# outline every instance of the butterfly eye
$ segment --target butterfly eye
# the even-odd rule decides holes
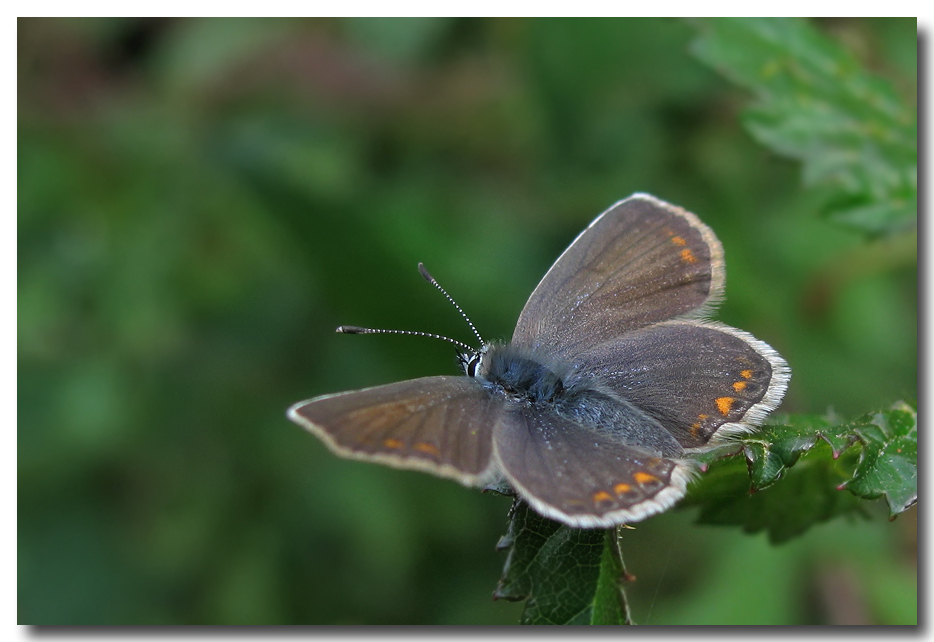
[[[477,369],[480,363],[481,359],[480,353],[476,353],[469,361],[466,368],[467,374],[471,377],[475,377],[477,373]]]
[[[466,351],[459,348],[456,351],[457,359],[458,363],[467,375],[473,377],[476,369],[476,353],[473,351]]]
[[[470,377],[475,377],[477,369],[481,359],[480,353],[476,352],[458,352],[458,360],[464,370],[466,375]]]
[[[480,365],[483,358],[487,351],[486,345],[477,351],[467,351],[457,350],[457,356],[458,360],[466,375],[472,378],[477,376]]]

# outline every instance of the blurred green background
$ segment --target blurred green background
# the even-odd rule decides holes
[[[450,345],[411,338],[335,335],[339,323],[440,332],[471,342],[468,327],[415,270],[421,260],[472,317],[485,338],[508,338],[525,298],[564,247],[604,208],[635,191],[646,191],[694,211],[715,230],[726,248],[728,287],[719,318],[770,343],[790,362],[794,373],[783,411],[860,414],[917,393],[917,277],[913,260],[879,260],[863,237],[820,219],[821,194],[801,189],[799,164],[778,158],[750,138],[737,119],[749,97],[689,55],[692,25],[678,20],[372,19],[314,20],[20,19],[18,44],[18,621],[33,624],[238,623],[516,623],[523,606],[490,600],[505,556],[494,550],[510,501],[420,474],[338,459],[283,415],[287,405],[314,395],[457,370]],[[692,512],[675,510],[637,525],[624,539],[635,621],[642,623],[907,623],[916,621],[916,510],[890,523],[880,505],[871,520],[835,520],[781,547],[730,528],[694,526]],[[846,20],[816,23],[907,98],[915,101],[917,40],[915,19]]]

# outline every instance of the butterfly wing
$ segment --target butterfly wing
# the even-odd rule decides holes
[[[666,509],[683,496],[692,472],[691,463],[653,455],[642,449],[624,444],[608,435],[559,415],[548,404],[527,404],[506,409],[494,430],[494,457],[506,478],[521,496],[539,513],[576,527],[606,527],[638,521]]]
[[[562,254],[535,289],[520,315],[512,340],[515,345],[531,349],[542,348],[559,357],[573,356],[585,348],[611,339],[633,329],[684,315],[700,315],[721,295],[725,278],[722,247],[713,232],[692,213],[645,194],[635,194],[611,207],[592,222]]]
[[[466,485],[480,485],[495,474],[491,466],[492,428],[501,411],[502,399],[493,396],[475,381],[466,377],[436,376],[400,382],[361,390],[328,395],[295,404],[288,411],[289,418],[321,438],[330,449],[340,456],[378,462],[399,468],[416,469],[457,480]]]
[[[714,438],[749,431],[780,403],[790,380],[790,368],[774,349],[745,332],[721,324],[685,321],[658,324],[628,333],[584,352],[574,358],[575,371],[592,376],[664,426],[684,448],[702,447]]]

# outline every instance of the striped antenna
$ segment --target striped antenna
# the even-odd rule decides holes
[[[417,336],[439,339],[449,342],[470,352],[476,351],[466,344],[451,338],[441,335],[425,332],[404,330],[376,329],[342,325],[336,329],[336,333],[353,334],[395,334]]]
[[[435,279],[431,275],[427,270],[421,261],[418,265],[419,272],[425,279],[439,290],[450,302],[458,311],[470,327],[473,332],[482,346],[484,344],[483,339],[472,322],[457,303]]]

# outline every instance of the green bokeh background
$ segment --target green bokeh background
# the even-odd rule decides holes
[[[494,550],[510,501],[420,474],[338,459],[283,415],[288,404],[320,394],[456,370],[451,346],[417,338],[336,336],[339,323],[441,332],[470,342],[469,329],[414,269],[422,260],[473,319],[486,338],[507,338],[526,297],[559,253],[596,214],[633,191],[646,191],[698,213],[725,245],[728,280],[720,318],[769,342],[790,362],[794,375],[782,410],[856,415],[917,393],[917,278],[913,258],[881,260],[866,239],[820,219],[821,193],[801,189],[799,167],[754,143],[738,118],[749,97],[690,56],[691,24],[667,19],[572,20],[474,19],[224,20],[19,20],[18,68],[18,621],[32,624],[241,623],[411,624],[517,622],[522,605],[490,600],[504,556]],[[642,523],[624,537],[634,618],[641,623],[914,623],[917,619],[916,510],[889,523],[883,506],[870,506],[873,519],[836,520],[778,548],[736,529],[695,526],[693,512],[675,510]],[[911,100],[915,100],[917,40],[915,19],[822,21],[818,25]]]

